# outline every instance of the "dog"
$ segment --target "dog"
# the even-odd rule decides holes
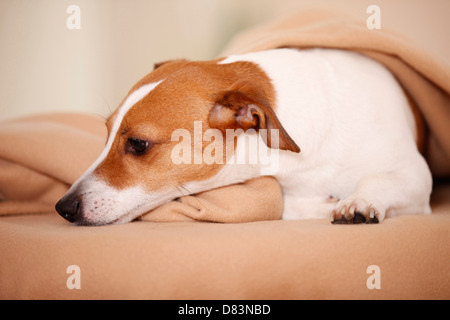
[[[263,175],[272,175],[278,180],[283,190],[284,204],[283,219],[329,218],[332,223],[379,223],[387,216],[424,213],[431,213],[429,202],[432,186],[431,173],[418,148],[418,143],[423,137],[424,131],[415,117],[406,95],[392,74],[381,64],[361,54],[343,50],[316,48],[302,50],[282,48],[231,56],[210,61],[174,60],[156,64],[154,70],[136,84],[106,122],[108,137],[105,148],[99,157],[56,205],[56,209],[63,218],[78,225],[100,225],[126,223],[155,208],[180,196],[180,187],[192,194],[245,181]],[[173,134],[177,129],[194,137],[200,127],[201,135],[214,130],[225,135],[229,130],[240,133],[222,140],[215,133],[216,147],[212,154],[217,161],[174,161],[175,149],[179,148],[180,139],[174,139]],[[247,140],[263,141],[258,147],[265,152],[277,151],[277,169],[267,173],[260,162],[236,164],[236,157],[249,152]],[[194,150],[204,152],[209,145],[203,140]],[[191,156],[187,150],[183,156]]]

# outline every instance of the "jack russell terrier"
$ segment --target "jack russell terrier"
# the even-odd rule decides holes
[[[432,186],[432,177],[426,162],[418,150],[417,142],[423,133],[400,85],[389,71],[379,63],[358,53],[331,49],[277,49],[232,56],[212,61],[193,62],[184,60],[169,61],[155,65],[155,69],[136,84],[107,121],[108,139],[101,155],[56,205],[57,212],[68,221],[81,225],[98,225],[126,223],[155,208],[180,196],[180,187],[193,194],[219,187],[239,183],[263,175],[273,175],[282,186],[284,201],[283,219],[330,218],[332,223],[379,223],[387,216],[424,213],[431,213],[429,202]],[[264,152],[277,151],[277,170],[265,170],[261,161],[235,163],[237,156],[249,153],[248,143],[252,138],[262,142],[257,147]],[[207,153],[215,159],[190,159],[187,149],[179,149],[181,139],[173,137],[176,130],[195,136],[209,133],[209,138],[194,146],[194,155]],[[223,139],[216,133],[225,134],[231,131],[240,133]],[[191,146],[194,142],[183,135],[183,141]],[[211,152],[211,146],[212,136],[216,142]],[[173,157],[184,153],[183,158]]]

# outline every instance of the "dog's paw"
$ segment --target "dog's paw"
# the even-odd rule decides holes
[[[381,222],[384,218],[385,212],[381,209],[369,204],[365,201],[361,199],[344,199],[346,200],[339,201],[335,209],[332,211],[330,219],[332,224],[349,224],[372,223],[377,223]]]

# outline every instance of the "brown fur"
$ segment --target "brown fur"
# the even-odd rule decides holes
[[[229,64],[217,64],[218,60],[203,62],[192,62],[184,60],[177,60],[156,65],[156,69],[142,79],[131,89],[130,93],[146,84],[165,80],[145,97],[130,109],[123,119],[109,153],[104,161],[95,169],[95,174],[117,188],[131,187],[139,183],[149,190],[160,190],[163,186],[172,187],[191,181],[193,176],[198,180],[207,179],[215,175],[224,164],[174,164],[171,160],[171,151],[179,141],[171,141],[171,135],[174,130],[182,128],[187,129],[191,134],[192,151],[194,148],[194,121],[201,121],[203,133],[210,128],[210,110],[223,100],[227,92],[238,92],[242,95],[264,105],[271,118],[276,117],[272,109],[276,107],[276,99],[274,90],[267,75],[255,64],[250,62],[237,62]],[[149,141],[152,147],[146,154],[139,156],[126,152],[125,144],[130,137]],[[221,129],[234,128],[232,124],[223,122],[218,126],[215,122],[215,127]],[[110,132],[117,110],[107,121],[108,132]],[[211,142],[203,142],[202,150]],[[224,138],[223,153],[225,158],[225,140]]]

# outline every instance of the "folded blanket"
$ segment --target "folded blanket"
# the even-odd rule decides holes
[[[52,114],[27,117],[16,120],[1,122],[0,128],[0,214],[33,213],[53,212],[56,201],[65,194],[68,188],[89,166],[96,158],[103,148],[106,134],[106,129],[101,118],[93,116],[70,114],[64,115]]]
[[[52,114],[29,117],[0,123],[0,215],[44,213],[53,212],[55,204],[69,188],[95,160],[102,150],[106,140],[106,129],[103,119],[97,116],[77,114]],[[195,195],[185,196],[166,204],[143,216],[142,221],[181,221],[194,220],[220,222],[241,222],[280,219],[283,205],[281,189],[277,181],[269,176],[249,181],[239,185],[229,186]]]
[[[412,25],[402,29],[402,33],[390,29],[383,19],[381,29],[369,29],[366,24],[367,15],[363,12],[357,16],[317,9],[311,9],[302,11],[260,27],[246,31],[236,37],[223,52],[223,56],[284,47],[307,48],[312,47],[335,48],[360,52],[384,64],[396,77],[407,93],[414,101],[424,118],[429,131],[426,143],[425,155],[432,171],[435,176],[450,176],[450,63],[444,52],[435,50],[432,46],[425,47],[423,43],[430,43],[431,34],[424,34],[428,39],[421,39],[413,32],[417,29]],[[436,5],[425,8],[431,17],[434,11],[438,11],[439,7]],[[441,21],[441,27],[448,30],[448,23]],[[447,40],[446,53],[450,52]]]

